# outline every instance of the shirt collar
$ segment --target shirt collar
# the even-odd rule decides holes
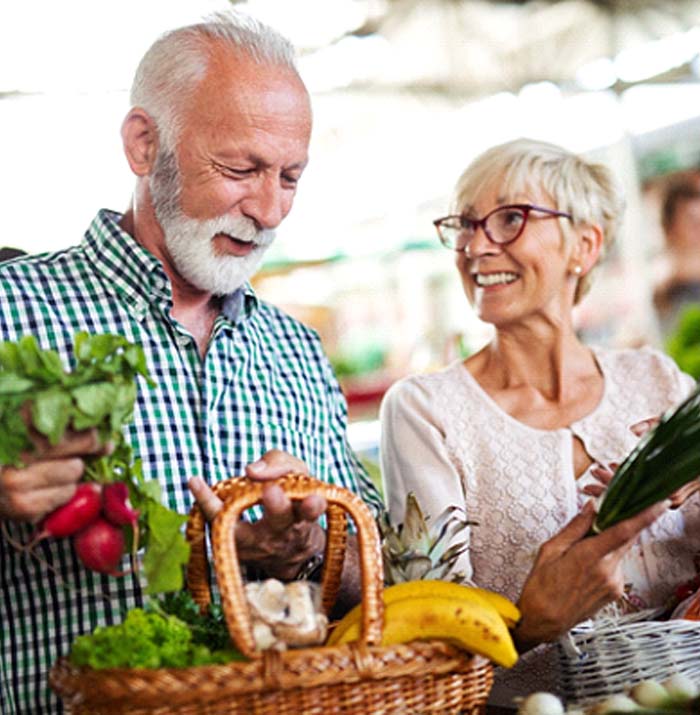
[[[123,215],[102,208],[93,220],[83,239],[83,246],[87,257],[91,260],[94,267],[105,279],[106,285],[111,286],[127,300],[132,303],[152,302],[163,299],[171,300],[172,296],[170,282],[160,261],[142,246],[129,234],[118,225]]]
[[[236,323],[239,317],[245,318],[251,315],[259,307],[259,300],[253,289],[248,282],[232,293],[225,296],[222,301],[222,314],[232,323]]]
[[[106,285],[111,286],[133,305],[142,305],[164,300],[172,304],[172,293],[170,281],[160,261],[118,225],[123,215],[106,209],[101,209],[93,220],[83,239],[83,248],[96,270],[102,274],[106,281]],[[247,317],[258,308],[259,300],[250,284],[246,284],[222,299],[222,315],[234,324],[239,317]]]

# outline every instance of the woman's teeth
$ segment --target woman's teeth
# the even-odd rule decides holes
[[[474,274],[474,279],[476,284],[481,287],[485,287],[512,283],[518,278],[517,274],[506,272],[500,272],[496,273],[482,274],[480,273]]]

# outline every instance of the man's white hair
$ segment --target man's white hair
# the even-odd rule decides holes
[[[243,52],[260,64],[274,64],[286,66],[296,71],[296,54],[292,43],[275,30],[250,16],[234,11],[214,13],[200,23],[178,28],[165,33],[146,52],[137,68],[130,95],[131,105],[143,108],[154,120],[158,129],[161,148],[174,149],[181,127],[181,108],[205,75],[211,54],[212,41],[221,43],[233,52]]]

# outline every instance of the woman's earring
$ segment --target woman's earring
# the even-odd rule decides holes
[[[572,268],[574,274],[578,276],[579,274],[580,276],[582,272],[582,268],[581,265],[577,264]]]

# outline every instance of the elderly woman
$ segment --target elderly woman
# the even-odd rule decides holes
[[[482,320],[495,326],[494,338],[480,351],[435,373],[408,377],[392,387],[382,405],[382,470],[392,520],[402,522],[406,493],[413,490],[425,512],[435,517],[449,504],[462,504],[479,525],[471,529],[470,544],[459,565],[473,583],[503,593],[519,604],[524,617],[513,635],[524,656],[513,671],[498,674],[492,702],[512,706],[512,697],[536,690],[557,690],[556,653],[551,646],[532,648],[553,640],[624,593],[628,600],[648,606],[662,604],[677,584],[695,575],[693,556],[700,548],[700,504],[692,486],[674,496],[675,511],[661,506],[592,538],[584,538],[595,516],[590,498],[603,492],[608,464],[622,461],[638,440],[639,426],[684,399],[696,384],[667,357],[651,348],[617,350],[586,346],[577,338],[571,311],[588,289],[592,271],[613,242],[623,207],[622,195],[608,170],[554,145],[522,139],[490,149],[474,160],[458,181],[453,215],[434,221],[443,245],[455,251],[456,264],[467,299]]]

